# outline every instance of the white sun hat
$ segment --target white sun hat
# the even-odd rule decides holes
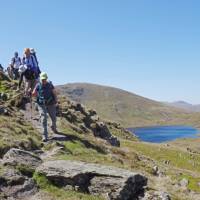
[[[20,65],[18,72],[21,73],[25,72],[27,68],[27,66],[25,65]]]
[[[36,53],[37,52],[33,49],[35,48],[30,48],[30,52],[32,53]]]

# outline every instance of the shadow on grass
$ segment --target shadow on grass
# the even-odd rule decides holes
[[[87,148],[93,149],[97,151],[97,152],[102,154],[106,154],[106,151],[103,149],[104,148],[97,145],[93,144],[87,140],[80,138],[77,136],[71,134],[67,134],[62,132],[58,132],[57,134],[53,134],[55,135],[50,139],[53,141],[58,141],[62,142],[66,141],[70,141],[75,143],[76,141],[80,142]]]

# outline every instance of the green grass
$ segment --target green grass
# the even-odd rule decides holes
[[[19,146],[25,149],[36,149],[40,148],[41,142],[41,137],[39,133],[35,130],[34,130],[32,126],[26,122],[22,120],[19,123],[19,119],[18,121],[17,117],[10,117],[0,116],[0,156],[7,150],[12,147],[19,147]]]
[[[14,167],[24,175],[27,176],[32,177],[35,171],[36,170],[25,165],[20,164]]]
[[[14,92],[12,88],[10,87],[17,84],[17,82],[15,81],[9,82],[4,80],[2,81],[1,79],[0,84],[0,92],[10,94]]]
[[[192,155],[189,153],[172,148],[168,148],[162,147],[158,145],[153,144],[149,144],[140,142],[133,142],[131,143],[126,141],[123,145],[126,146],[128,146],[133,149],[151,158],[163,163],[164,161],[169,160],[170,162],[170,166],[173,166],[182,169],[188,170],[195,171],[199,173],[200,171],[200,155],[196,154]]]
[[[115,164],[116,165],[118,163],[113,163],[113,161],[110,155],[109,154],[101,153],[96,150],[92,148],[87,148],[82,142],[78,141],[68,141],[63,143],[67,151],[71,153],[63,154],[56,156],[56,159],[67,160],[76,160],[93,163],[99,163],[106,164],[104,163],[111,164]]]
[[[196,192],[200,192],[200,186],[198,184],[200,181],[200,177],[195,177],[190,175],[184,174],[185,175],[181,175],[175,178],[179,181],[180,181],[184,178],[186,178],[189,182],[188,189],[189,189]]]
[[[100,196],[94,196],[77,192],[76,191],[66,190],[57,187],[52,184],[45,176],[41,174],[35,173],[33,177],[40,189],[46,192],[52,197],[57,200],[80,200],[78,199],[85,200],[104,200],[104,198]]]
[[[0,176],[4,173],[5,167],[1,165],[0,166]]]

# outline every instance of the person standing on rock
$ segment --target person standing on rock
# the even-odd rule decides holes
[[[56,120],[56,113],[57,95],[55,89],[53,85],[50,81],[47,80],[48,78],[47,74],[44,72],[43,71],[40,75],[40,82],[37,84],[32,93],[33,96],[36,97],[39,111],[40,113],[41,118],[43,127],[43,142],[44,142],[48,141],[48,137],[47,120],[47,115],[48,113],[51,119],[52,123],[52,124],[51,128],[54,133],[57,133]]]
[[[13,77],[14,80],[17,80],[19,77],[19,72],[18,71],[21,64],[21,59],[18,55],[18,52],[16,52],[15,51],[14,56],[11,61],[11,65]]]

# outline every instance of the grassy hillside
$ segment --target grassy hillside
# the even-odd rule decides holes
[[[75,83],[73,84],[69,84],[58,86],[60,93],[65,95],[73,100],[80,102],[86,105],[87,107],[95,109],[102,118],[109,120],[118,122],[127,127],[136,126],[162,125],[179,124],[186,124],[188,125],[193,124],[198,125],[195,120],[195,119],[199,120],[199,114],[194,115],[180,109],[168,106],[163,103],[157,102],[137,95],[120,89],[109,87],[91,84],[81,83]]]
[[[169,193],[172,199],[177,200],[188,200],[199,199],[200,191],[199,183],[200,177],[200,156],[199,139],[180,140],[167,144],[152,144],[138,141],[133,137],[125,137],[128,133],[122,128],[112,124],[108,124],[109,129],[113,135],[117,136],[121,143],[121,147],[114,147],[108,144],[106,141],[94,136],[91,132],[80,132],[79,126],[82,122],[82,116],[80,112],[77,112],[75,123],[72,124],[67,117],[58,117],[58,129],[62,133],[62,137],[51,141],[45,145],[41,145],[41,134],[37,127],[33,125],[31,121],[25,120],[21,110],[15,106],[14,99],[16,99],[15,86],[15,82],[2,81],[0,78],[0,92],[9,95],[7,100],[0,100],[0,111],[5,108],[8,112],[0,112],[0,159],[12,147],[28,150],[33,152],[37,150],[43,151],[44,160],[75,160],[118,167],[130,170],[134,172],[139,172],[145,175],[149,179],[147,191],[150,193],[157,191],[165,191]],[[105,198],[99,196],[95,196],[57,187],[50,182],[44,177],[34,172],[33,177],[39,189],[39,193],[31,199],[50,200],[77,200],[81,199],[102,200]],[[157,105],[161,109],[168,108],[156,102],[147,99],[143,99],[143,103],[147,106],[143,108],[143,112],[147,112],[145,109],[150,110]],[[189,182],[187,188],[182,188],[178,183],[185,177]],[[0,178],[7,166],[3,166],[0,161]],[[152,168],[156,165],[158,167],[160,175],[155,175]],[[141,103],[141,97],[135,96],[139,99],[134,103]],[[68,104],[63,97],[62,106]],[[71,109],[67,109],[72,113],[73,105],[71,105]],[[20,172],[25,170],[22,168],[17,168]],[[194,120],[194,117],[188,120]],[[148,108],[147,104],[152,108]],[[195,120],[199,119],[196,116]],[[13,85],[13,91],[11,89]],[[22,200],[28,200],[26,198]]]

